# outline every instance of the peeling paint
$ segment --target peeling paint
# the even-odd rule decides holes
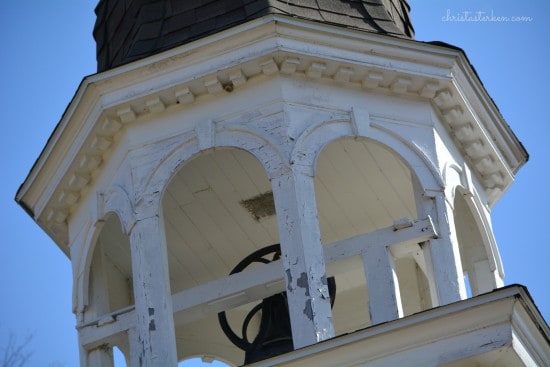
[[[292,285],[291,287],[292,281],[292,277],[290,269],[286,269],[287,283],[287,290],[288,292],[292,292]]]
[[[148,308],[149,316],[153,316],[155,312],[155,309],[153,308]]]
[[[151,320],[149,324],[149,331],[155,331],[156,329],[156,328],[154,320]]]
[[[305,307],[303,311],[304,315],[311,321],[313,321],[313,311],[311,298],[306,301]]]
[[[307,274],[304,272],[302,272],[299,279],[297,281],[297,286],[305,289],[305,294],[308,298],[310,296],[309,287],[309,283],[307,278]]]

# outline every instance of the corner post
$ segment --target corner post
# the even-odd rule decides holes
[[[335,336],[332,320],[332,313],[327,283],[324,254],[321,242],[313,177],[298,171],[295,167],[290,171],[272,179],[272,183],[282,252],[282,261],[284,268],[294,347],[299,348],[317,343]]]
[[[132,344],[130,348],[132,355],[130,359],[139,363],[135,366],[177,366],[177,355],[171,293],[169,279],[169,274],[166,243],[159,197],[152,201],[156,204],[145,208],[136,207],[136,221],[130,232],[131,253],[136,317],[136,331],[138,338],[131,338]]]
[[[430,192],[430,195],[426,194],[423,203],[423,207],[424,215],[429,215],[437,220],[438,239],[432,239],[424,244],[424,252],[428,270],[427,276],[430,284],[430,288],[432,295],[432,303],[434,307],[449,304],[467,298],[459,246],[457,238],[453,210],[446,198],[444,192]]]

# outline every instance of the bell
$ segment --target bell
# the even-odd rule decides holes
[[[245,364],[251,363],[289,352],[293,350],[293,344],[288,307],[285,291],[262,300],[257,310],[261,310],[261,319],[258,333],[251,345],[245,352]],[[254,314],[249,313],[245,321],[250,320]],[[243,330],[247,329],[247,325],[243,323]]]
[[[264,299],[249,312],[243,321],[242,330],[242,338],[234,333],[228,324],[225,312],[219,312],[218,319],[221,327],[225,334],[234,345],[245,351],[245,365],[266,359],[289,352],[293,350],[293,344],[289,311],[286,292],[281,292]],[[280,244],[275,244],[256,251],[244,259],[229,273],[233,274],[241,271],[249,265],[254,262],[266,263],[280,259]],[[249,342],[247,337],[247,333],[251,320],[261,311],[260,323],[258,332],[253,341]],[[329,277],[327,281],[331,303],[333,307],[336,291],[336,283],[334,277]],[[265,259],[264,256],[274,254],[271,260]]]

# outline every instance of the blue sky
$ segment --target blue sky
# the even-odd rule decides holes
[[[0,115],[3,139],[0,145],[0,162],[3,174],[0,183],[0,229],[2,234],[0,264],[0,349],[4,344],[11,329],[21,341],[27,334],[34,334],[28,349],[34,353],[28,366],[78,366],[78,352],[74,317],[71,312],[71,263],[54,244],[13,200],[17,189],[26,176],[84,76],[95,73],[95,46],[92,36],[95,0],[0,0],[0,44],[2,48],[0,66],[2,111]],[[546,1],[491,0],[410,0],[417,41],[440,40],[463,48],[508,123],[530,153],[530,160],[520,171],[513,186],[495,206],[492,213],[494,230],[506,272],[506,284],[520,283],[526,285],[544,317],[550,320],[550,295],[548,284],[550,277],[550,236],[546,231],[550,218],[550,201],[548,191],[550,160],[550,122],[546,108],[550,76],[548,43],[550,4]],[[475,15],[510,18],[502,21],[475,21]],[[512,21],[513,16],[532,18]],[[471,21],[457,21],[469,15]]]

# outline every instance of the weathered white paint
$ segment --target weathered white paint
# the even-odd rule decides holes
[[[273,178],[272,183],[281,244],[282,260],[285,276],[294,347],[299,348],[319,342],[333,337],[334,333],[323,251],[321,243],[314,189],[313,178],[295,170],[291,174]]]
[[[130,340],[132,353],[136,355],[139,362],[138,366],[177,366],[177,355],[175,341],[175,333],[173,321],[172,302],[169,284],[166,247],[161,219],[158,215],[151,217],[139,217],[130,233],[130,241],[131,245],[134,292],[135,297],[137,337]]]
[[[266,147],[272,146],[276,146],[277,142],[274,137],[264,138],[266,145],[256,138],[249,139],[255,135],[262,135],[262,130],[254,130],[238,128],[234,125],[236,119],[232,120],[222,120],[216,123],[219,127],[226,126],[228,127],[222,130],[218,129],[214,136],[213,128],[194,130],[199,134],[203,134],[204,137],[198,139],[207,142],[202,144],[204,148],[210,147],[209,144],[236,145],[254,152],[259,152],[255,155],[260,158],[263,164],[270,168],[271,176],[275,176],[278,172],[282,172],[280,168],[282,163],[273,165],[273,158],[282,156],[280,152],[272,153],[266,153]],[[150,192],[152,194],[157,190],[161,190],[168,180],[174,169],[186,158],[182,158],[182,154],[174,154],[176,145],[170,143],[170,140],[166,140],[158,144],[146,147],[144,151],[152,154],[139,153],[146,158],[137,159],[141,168],[141,172],[147,171],[150,172],[147,176],[134,175],[138,182],[138,195],[146,195],[143,193]],[[184,144],[180,145],[186,149],[182,152],[184,157],[192,157],[200,148],[193,144]],[[331,121],[331,126],[347,126],[345,132],[340,136],[349,136],[353,135],[353,129],[349,129],[349,120],[340,120],[336,125]],[[423,166],[419,164],[414,164],[421,174],[422,180],[429,180],[427,175],[423,172],[431,172]],[[321,149],[329,141],[326,137],[325,133],[317,146],[317,155]],[[233,304],[226,298],[227,303],[221,303],[219,307],[229,307]],[[160,169],[154,165],[160,160],[163,163],[165,168]],[[299,166],[301,169],[309,167],[302,159]],[[319,127],[330,126],[329,124],[324,124],[322,119],[319,119]],[[305,138],[298,142],[302,147],[306,147]],[[394,144],[400,151],[406,152],[407,150]],[[414,162],[414,156],[408,155],[408,159]],[[163,160],[161,156],[169,156],[170,160]],[[296,157],[303,157],[306,155],[296,153]],[[308,164],[312,165],[315,159],[310,159]],[[380,318],[385,320],[392,319],[386,316]],[[378,131],[377,139],[383,135]],[[372,302],[376,303],[376,297],[373,297]],[[331,136],[331,140],[337,138],[338,136]],[[376,309],[384,309],[384,307],[373,307]],[[249,130],[244,135],[240,132]],[[153,181],[147,178],[147,177],[154,177]],[[389,142],[387,136],[384,141]],[[335,131],[331,129],[326,133]],[[198,310],[201,305],[196,305]],[[172,138],[174,142],[178,139]],[[255,140],[261,142],[256,144]],[[178,144],[182,144],[180,139]],[[392,297],[396,297],[395,292]],[[396,287],[390,287],[395,290]],[[395,307],[399,308],[400,304]],[[319,129],[316,131],[323,131]]]
[[[437,107],[445,111],[455,108],[460,114],[445,114],[447,124],[452,125],[470,119],[476,135],[484,144],[492,162],[500,166],[501,183],[485,182],[493,203],[512,180],[512,173],[523,161],[520,144],[514,144],[514,138],[481,86],[466,60],[458,51],[404,40],[390,40],[379,35],[350,31],[322,32],[318,25],[308,24],[295,25],[296,21],[278,17],[269,17],[236,28],[239,36],[231,30],[201,41],[104,74],[89,77],[78,92],[50,145],[59,145],[69,141],[73,147],[69,153],[48,154],[49,162],[39,162],[20,192],[19,199],[25,192],[25,199],[36,214],[50,217],[48,232],[61,243],[68,238],[63,237],[63,222],[68,214],[65,208],[69,203],[64,201],[61,187],[58,195],[52,195],[67,173],[67,184],[78,182],[72,177],[85,177],[96,167],[104,161],[86,153],[89,149],[81,149],[94,141],[94,137],[86,139],[88,134],[98,134],[110,138],[113,134],[112,124],[99,124],[101,115],[108,108],[110,121],[121,111],[128,112],[129,104],[141,107],[132,109],[138,121],[143,115],[156,113],[145,107],[147,102],[161,95],[168,111],[176,99],[175,93],[187,88],[204,90],[204,81],[212,77],[211,70],[218,70],[229,75],[240,61],[243,73],[250,82],[270,55],[301,60],[296,73],[305,71],[314,59],[326,59],[331,66],[325,70],[340,70],[336,64],[353,65],[356,73],[349,83],[361,85],[362,79],[376,71],[383,76],[375,88],[388,89],[387,84],[397,76],[412,81],[405,94],[425,94],[425,86],[439,82],[434,98]],[[51,182],[43,196],[29,192],[30,182]],[[60,170],[60,177],[48,179],[37,172],[54,172],[52,164]],[[85,121],[86,127],[82,129],[70,129],[69,119]],[[463,100],[463,96],[473,96],[487,103],[471,105]],[[54,197],[63,201],[60,207],[49,205],[49,199]],[[266,41],[265,32],[276,31],[278,36]],[[451,71],[460,83],[448,83]],[[71,161],[80,162],[76,171],[71,170]],[[273,49],[287,49],[284,55],[275,54]],[[228,48],[229,43],[235,46],[242,41],[241,47]],[[488,139],[488,132],[495,136],[495,140]],[[152,71],[158,73],[157,78],[151,78]],[[174,80],[182,80],[182,84],[174,85]],[[162,61],[166,56],[170,62]],[[89,105],[95,106],[90,112]]]

